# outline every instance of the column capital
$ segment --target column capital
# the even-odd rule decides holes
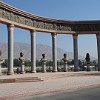
[[[14,24],[7,24],[7,27],[11,28],[14,27]]]
[[[73,38],[77,38],[78,36],[78,34],[73,34]]]
[[[51,36],[54,38],[56,38],[57,33],[51,33]]]
[[[96,34],[96,37],[99,38],[100,38],[100,34]]]
[[[31,28],[30,32],[36,32],[36,30],[32,29]]]
[[[30,35],[32,36],[36,36],[36,31],[34,30],[30,30]]]

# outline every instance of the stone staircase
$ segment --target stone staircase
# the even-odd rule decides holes
[[[25,77],[21,78],[17,78],[5,79],[0,79],[0,84],[3,83],[15,83],[28,82],[39,82],[43,81],[41,78],[37,77]]]

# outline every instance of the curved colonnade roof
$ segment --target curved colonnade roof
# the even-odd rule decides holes
[[[53,33],[62,34],[99,34],[100,28],[100,20],[96,20],[78,21],[65,20],[61,20],[57,19],[49,18],[44,17],[31,14],[19,9],[5,3],[0,1],[0,23],[7,24],[13,24],[17,27],[19,27],[25,29],[38,31],[43,32]]]

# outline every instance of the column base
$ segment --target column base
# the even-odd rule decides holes
[[[36,73],[36,71],[31,71],[31,73]]]
[[[0,77],[2,75],[1,71],[0,73]]]
[[[25,72],[20,72],[20,74],[25,74]]]
[[[87,69],[87,71],[92,71],[89,69]]]
[[[100,71],[100,69],[97,70]]]
[[[11,72],[7,72],[7,75],[13,75],[15,73]]]
[[[57,70],[53,70],[53,72],[59,72]]]
[[[41,72],[46,73],[46,71],[43,71]]]
[[[68,72],[68,70],[64,70],[64,72]]]
[[[79,70],[78,69],[74,69],[74,72],[79,72]]]

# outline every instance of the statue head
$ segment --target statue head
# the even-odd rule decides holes
[[[86,55],[86,58],[90,58],[90,56],[88,52]]]
[[[24,54],[21,52],[20,53],[20,57],[23,57]]]
[[[65,59],[67,56],[67,54],[65,52],[63,56],[64,56]]]
[[[42,57],[45,58],[45,54],[42,54]]]

